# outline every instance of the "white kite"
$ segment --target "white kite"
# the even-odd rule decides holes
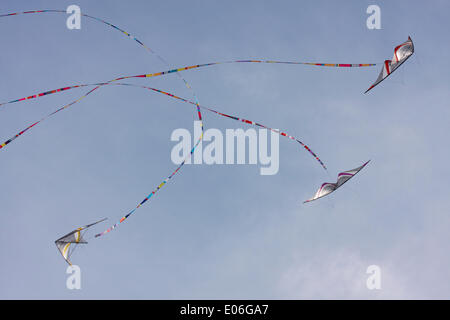
[[[414,46],[411,38],[409,36],[407,41],[395,47],[394,51],[394,55],[392,60],[385,60],[383,64],[383,68],[380,73],[376,81],[372,85],[365,93],[369,91],[385,79],[392,73],[411,56],[414,52]]]
[[[55,243],[58,249],[65,260],[69,265],[73,265],[69,259],[78,244],[87,244],[87,241],[83,238],[83,234],[86,232],[85,230],[94,225],[101,222],[106,220],[106,218],[101,220],[84,226],[72,231],[64,236],[56,240]]]
[[[371,160],[369,160],[361,166],[357,168],[339,173],[338,175],[337,182],[335,183],[323,183],[314,196],[314,197],[308,200],[304,201],[304,203],[316,200],[325,196],[333,192],[340,187],[346,182],[350,179],[366,166],[370,161]]]

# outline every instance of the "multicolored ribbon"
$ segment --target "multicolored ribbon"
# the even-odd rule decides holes
[[[245,119],[237,116],[231,115],[226,114],[206,106],[198,105],[202,109],[230,119],[242,122],[251,125],[257,126],[262,128],[267,129],[280,135],[288,138],[297,142],[309,152],[321,165],[325,170],[327,170],[326,166],[314,152],[305,144],[300,140],[295,137],[288,134],[277,129],[272,128],[254,121]],[[187,99],[178,96],[168,92],[158,89],[150,87],[126,83],[105,83],[101,85],[117,85],[137,87],[147,89],[159,93],[163,94],[186,103],[194,105],[197,105],[196,103]]]
[[[136,78],[146,78],[162,76],[167,74],[176,73],[188,70],[210,66],[225,64],[240,63],[263,63],[280,64],[303,65],[323,66],[330,67],[364,67],[375,66],[378,64],[338,64],[316,63],[302,62],[284,61],[262,60],[236,60],[232,61],[216,62],[187,66],[183,67],[154,73],[143,74],[127,76],[123,76],[107,81],[108,82],[114,82],[127,79]],[[0,103],[0,106],[13,103],[44,96],[76,88],[87,86],[89,84],[79,84],[51,90],[21,98],[2,103]],[[191,87],[188,85],[189,89]]]

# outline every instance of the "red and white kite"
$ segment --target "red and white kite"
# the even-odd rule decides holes
[[[383,64],[383,68],[380,73],[376,81],[372,85],[365,93],[366,93],[380,83],[392,73],[411,56],[414,52],[414,46],[411,38],[409,36],[407,41],[397,46],[394,50],[394,55],[392,60],[385,60]]]
[[[361,166],[357,168],[342,172],[338,174],[337,182],[335,183],[323,183],[314,196],[314,197],[308,200],[304,201],[304,203],[313,201],[323,197],[333,192],[340,187],[346,182],[350,179],[366,166],[370,161],[371,160],[369,160]]]

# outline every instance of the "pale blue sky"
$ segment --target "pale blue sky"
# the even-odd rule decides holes
[[[362,94],[379,74],[379,68],[341,69],[277,65],[225,65],[185,72],[201,103],[284,130],[308,143],[330,169],[328,176],[309,154],[287,139],[280,138],[280,171],[275,176],[261,176],[257,166],[244,165],[188,166],[117,230],[78,249],[72,260],[82,268],[82,290],[66,290],[66,265],[52,241],[79,226],[108,216],[109,221],[93,231],[101,231],[129,211],[175,168],[170,159],[172,130],[193,127],[194,108],[138,88],[106,87],[38,126],[1,150],[0,298],[79,299],[288,298],[450,298],[449,216],[448,177],[449,85],[448,2],[374,1],[36,1],[31,4],[14,1],[1,1],[0,13],[44,9],[64,9],[71,4],[78,4],[83,12],[106,20],[135,35],[175,67],[214,61],[251,58],[350,63],[373,63],[392,58],[393,48],[411,36],[417,49],[413,57],[368,95]],[[83,19],[81,30],[67,30],[65,15],[52,13],[0,18],[1,53],[0,58],[0,102],[67,85],[108,80],[119,76],[162,71],[168,67],[125,36],[95,21]],[[3,107],[0,111],[0,136],[3,141],[45,115],[88,91],[81,89]],[[371,158],[372,162],[354,179],[336,193],[309,205],[301,204],[325,181],[334,181],[338,172],[356,167]],[[165,77],[132,81],[170,91],[190,99],[190,94],[175,74]],[[367,266],[377,264],[382,270],[382,291],[370,291],[365,288]],[[366,9],[371,3],[381,6],[382,30],[368,30]],[[248,128],[232,121],[204,114],[206,128]]]

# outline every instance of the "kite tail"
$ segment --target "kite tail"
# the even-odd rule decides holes
[[[199,113],[199,118],[201,119],[200,109],[204,109],[222,116],[238,121],[268,129],[281,135],[289,138],[296,141],[302,145],[321,165],[326,171],[327,169],[323,162],[319,158],[310,148],[298,139],[279,130],[271,128],[256,122],[242,118],[230,115],[225,114],[210,108],[202,106],[197,102],[193,102],[170,93],[157,89],[149,87],[123,83],[112,83],[110,84],[119,85],[132,86],[144,88],[148,89],[155,92],[161,93],[181,101],[191,104],[196,105],[197,109]],[[183,162],[157,187],[132,210],[124,216],[116,223],[104,231],[95,235],[96,238],[104,235],[110,232],[116,228],[119,224],[123,222],[154,195],[178,172],[188,159],[192,155],[196,148],[203,138],[204,131],[203,130],[203,124],[202,129],[201,135],[196,144],[191,150],[189,154]]]
[[[94,91],[101,87],[102,84],[100,84],[79,98],[75,100],[70,103],[63,106],[54,111],[38,121],[32,124],[9,139],[0,145],[0,149],[4,148],[7,145],[16,139],[27,131],[35,126],[40,123],[46,120],[57,113],[67,108],[80,101],[86,97]]]
[[[284,61],[260,60],[236,60],[234,61],[216,62],[200,64],[182,67],[154,73],[143,74],[127,76],[123,76],[107,81],[108,82],[114,82],[127,79],[136,78],[146,78],[162,76],[167,74],[176,73],[181,79],[189,90],[193,92],[194,99],[198,101],[198,100],[190,85],[179,73],[180,72],[193,69],[222,64],[243,63],[262,63],[285,64],[296,64],[317,66],[336,67],[362,67],[375,66],[378,64],[338,64],[316,63]],[[82,84],[69,86],[63,88],[55,89],[43,92],[7,102],[0,103],[0,106],[13,103],[40,97],[76,88],[88,86],[90,84]],[[160,56],[154,53],[151,49],[144,45],[138,40],[129,34],[125,32],[123,32],[145,47],[149,51],[157,56],[162,62],[167,63]],[[117,28],[119,31],[123,31]]]
[[[202,120],[202,116],[201,111],[199,107],[199,102],[197,96],[187,80],[180,75],[178,71],[183,71],[188,69],[189,67],[178,69],[173,69],[166,71],[153,74],[146,74],[131,76],[120,77],[112,80],[108,81],[108,83],[114,82],[125,79],[134,78],[153,77],[160,76],[171,73],[175,72],[179,78],[183,81],[187,89],[191,91],[197,107],[198,118],[201,124],[201,134],[199,138],[189,154],[187,156],[174,172],[173,172],[145,199],[132,211],[122,218],[119,223],[123,222],[129,216],[138,208],[144,203],[163,186],[177,173],[185,163],[191,156],[197,147],[203,139],[204,128]],[[134,36],[118,27],[102,19],[98,18],[85,14],[82,15],[98,21],[107,25],[121,32],[138,43],[148,51],[154,55],[164,64],[169,68],[169,63],[149,47],[139,40]],[[114,229],[117,224],[115,224],[111,230]]]
[[[297,142],[309,152],[320,164],[326,171],[327,168],[320,158],[305,144],[300,140],[295,137],[288,134],[277,129],[272,128],[254,121],[245,119],[240,117],[226,114],[205,106],[199,105],[195,103],[184,98],[180,97],[168,92],[150,87],[123,83],[115,83],[115,85],[121,85],[137,87],[148,89],[152,91],[160,93],[189,104],[197,105],[197,107],[201,108],[221,116],[237,121],[243,122],[247,124],[257,126],[262,128],[267,129],[280,135],[288,138]]]
[[[60,108],[46,117],[28,127],[0,146],[0,149],[34,126],[62,110],[76,103],[98,88],[102,85],[125,79],[131,78],[154,77],[175,72],[181,79],[187,88],[192,92],[197,108],[198,119],[201,121],[201,135],[189,154],[177,168],[174,172],[173,172],[146,198],[133,210],[119,221],[122,222],[144,203],[163,186],[176,174],[190,157],[203,139],[204,129],[201,112],[198,99],[190,84],[177,72],[191,69],[195,66],[176,69],[173,69],[166,71],[153,74],[145,74],[141,75],[120,77],[100,84],[83,96],[69,104]],[[160,56],[142,42],[132,35],[124,30],[102,19],[91,16],[83,13],[82,16],[93,19],[109,26],[121,32],[138,43],[151,53],[156,55],[162,62],[168,66],[168,63]],[[59,92],[80,87],[87,86],[87,84],[82,84],[48,91],[24,98],[19,99],[0,104],[0,106],[21,101]],[[33,11],[20,12],[0,15],[0,19],[2,17],[17,15],[19,14],[53,12],[62,13],[66,13],[66,11],[60,10],[37,10]],[[117,224],[112,227],[112,231]],[[200,67],[198,64],[194,67]],[[208,63],[201,66],[209,65]]]
[[[104,83],[100,85],[117,85],[135,87],[147,89],[152,91],[166,95],[170,97],[189,104],[197,106],[197,108],[203,109],[221,116],[237,121],[267,129],[280,135],[288,138],[297,142],[311,154],[320,164],[326,171],[327,168],[321,159],[305,144],[300,140],[295,137],[288,134],[277,129],[272,128],[254,121],[245,119],[240,117],[223,113],[211,108],[197,104],[197,103],[162,90],[150,87],[126,83]]]
[[[293,136],[281,131],[278,129],[274,129],[265,125],[256,122],[251,120],[249,120],[235,116],[230,115],[223,113],[217,111],[206,107],[202,107],[205,109],[212,112],[224,117],[245,123],[251,125],[257,126],[271,131],[295,141],[296,141],[308,151],[320,164],[326,171],[328,169],[327,168],[320,158],[305,144],[301,141]]]
[[[151,193],[134,209],[126,215],[120,219],[118,223],[115,224],[104,232],[100,234],[95,235],[95,237],[98,237],[109,232],[115,228],[118,224],[124,221],[132,214],[143,204],[147,201],[157,192],[176,174],[177,174],[191,156],[197,147],[201,142],[203,138],[204,134],[204,128],[201,111],[199,105],[199,101],[196,94],[186,79],[182,77],[178,72],[190,69],[189,67],[185,67],[187,68],[173,69],[166,71],[153,74],[147,74],[141,75],[120,77],[107,82],[109,83],[114,82],[125,79],[132,78],[154,77],[163,75],[175,72],[179,78],[183,81],[187,89],[191,91],[197,107],[197,113],[201,126],[201,132],[200,136],[191,151],[186,157],[180,165]],[[86,16],[106,24],[120,31],[137,42],[147,50],[151,53],[155,55],[162,63],[169,67],[168,62],[138,39],[127,32],[108,22],[98,18],[87,15]]]
[[[194,147],[192,148],[188,157],[186,157],[180,165],[161,183],[145,198],[132,210],[127,214],[124,216],[116,223],[104,231],[95,235],[96,238],[104,235],[110,232],[116,228],[119,224],[123,222],[154,195],[178,172],[183,167],[187,160],[194,152],[196,148],[202,139],[203,137],[203,132],[202,130],[201,136]]]
[[[289,62],[266,60],[235,60],[237,61],[217,62],[202,64],[184,67],[151,74],[145,74],[120,77],[98,85],[93,89],[78,99],[58,109],[39,121],[34,123],[1,145],[0,149],[36,125],[60,111],[78,102],[97,89],[102,85],[130,78],[156,77],[175,72],[181,78],[188,89],[192,91],[195,102],[189,102],[196,105],[197,109],[198,117],[201,122],[201,135],[189,154],[177,168],[153,191],[131,211],[123,217],[115,224],[104,232],[96,235],[98,237],[113,230],[117,225],[125,220],[147,201],[169,181],[183,166],[203,139],[204,132],[204,128],[202,120],[201,107],[195,93],[189,84],[179,73],[186,70],[226,63],[269,63],[292,64],[298,64],[322,66],[333,67],[366,67],[376,65],[374,64],[330,64],[318,63],[296,62]],[[325,169],[323,162],[312,152],[310,148],[297,139],[278,130],[267,127],[252,121],[220,113],[214,110],[210,109],[210,111],[235,120],[269,129],[282,135],[297,141],[314,156]],[[121,32],[138,43],[151,53],[155,54],[152,49],[148,47],[142,42],[124,30],[106,21],[83,13],[82,16],[90,18],[105,24]],[[82,84],[48,91],[24,98],[19,99],[0,104],[0,106],[7,104],[35,98],[88,85]],[[34,11],[29,11],[6,14],[0,16],[1,17],[11,16],[20,14],[53,12],[58,13],[67,13],[63,10],[36,10]],[[188,102],[188,101],[165,92],[169,96]],[[167,65],[164,59],[157,55],[156,56]],[[163,93],[163,91],[154,90]]]

